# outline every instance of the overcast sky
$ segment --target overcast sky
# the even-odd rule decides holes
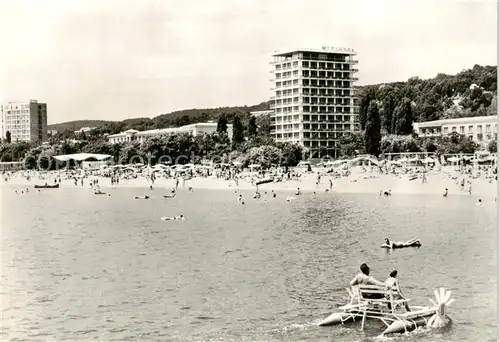
[[[354,48],[358,52],[359,84],[406,80],[413,75],[428,79],[440,72],[453,74],[477,64],[497,65],[497,6],[495,0],[269,0],[60,0],[0,0],[0,102],[36,99],[48,104],[49,123],[85,119],[119,120],[134,117],[150,117],[180,109],[257,104],[270,98],[269,69],[270,54],[276,49],[301,48],[319,48],[324,45]]]

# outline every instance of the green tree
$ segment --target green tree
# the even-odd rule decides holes
[[[396,106],[396,104],[394,96],[391,91],[383,102],[383,114],[381,118],[381,120],[382,128],[389,134],[393,133],[393,129],[392,125],[394,113]]]
[[[87,140],[87,133],[86,135],[85,131],[81,130],[79,134],[78,133],[78,138],[82,140]]]
[[[9,144],[11,143],[11,135],[10,131],[6,131],[5,138],[6,143]]]
[[[433,153],[437,151],[438,148],[436,144],[433,139],[427,139],[423,142],[422,147],[422,149],[427,152]]]
[[[227,123],[228,123],[225,115],[223,114],[219,117],[217,125],[217,132],[222,133],[227,133]]]
[[[255,116],[252,115],[249,120],[247,129],[248,137],[253,137],[257,135],[257,125]]]
[[[302,158],[303,150],[301,146],[297,144],[287,143],[278,143],[276,147],[281,151],[281,160],[279,164],[282,166],[286,166],[293,167],[297,165]]]
[[[436,143],[437,148],[436,152],[439,154],[454,154],[458,153],[471,154],[477,150],[479,146],[475,142],[463,135],[461,135],[456,132],[452,132],[451,134],[437,138]]]
[[[491,153],[497,153],[497,140],[495,140],[497,139],[493,140],[488,143],[487,150]]]
[[[408,98],[404,98],[401,102],[396,109],[395,116],[395,125],[393,131],[395,134],[402,135],[407,135],[413,133],[413,114],[412,101]]]
[[[232,140],[234,145],[237,146],[243,142],[244,140],[244,128],[239,117],[240,116],[235,116],[233,120]]]
[[[120,151],[118,162],[120,164],[125,164],[144,163],[146,162],[146,158],[140,153],[140,146],[138,142],[131,142],[123,144],[123,148]]]
[[[340,155],[344,157],[352,157],[358,154],[363,154],[365,149],[363,135],[361,132],[354,132],[356,133],[349,132],[345,132],[340,139]]]
[[[394,135],[387,135],[382,138],[381,145],[381,152],[385,154],[390,153],[416,152],[421,152],[422,150],[420,146],[418,141],[411,135],[402,136]]]
[[[245,165],[252,164],[259,164],[263,167],[266,168],[279,165],[281,161],[282,153],[278,147],[274,146],[264,145],[266,146],[255,147],[251,148],[246,155]]]
[[[269,136],[269,135],[271,131],[271,122],[270,115],[260,115],[256,120],[256,124],[258,128],[257,132],[259,136]]]
[[[378,157],[380,153],[381,133],[381,127],[380,116],[377,103],[375,101],[371,101],[368,107],[366,121],[365,134],[364,138],[366,154],[367,153]]]
[[[368,108],[370,104],[370,102],[374,99],[375,95],[375,91],[373,89],[369,88],[370,89],[367,89],[365,94],[361,95],[361,98],[359,108],[359,122],[362,130],[366,129],[365,128],[366,123],[368,114]]]

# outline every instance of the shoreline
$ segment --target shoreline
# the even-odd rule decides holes
[[[468,185],[462,191],[456,181],[441,174],[428,174],[426,183],[422,183],[421,179],[410,181],[404,177],[400,177],[396,175],[384,175],[364,173],[338,179],[322,176],[320,184],[316,186],[316,174],[304,174],[300,180],[290,180],[259,185],[258,189],[261,193],[267,191],[294,192],[299,188],[303,192],[329,193],[329,179],[333,181],[332,193],[345,194],[359,193],[364,194],[378,194],[382,191],[390,190],[393,195],[401,194],[408,195],[442,195],[447,187],[449,195],[470,196],[485,198],[497,198],[497,180],[477,179],[472,179],[472,195],[468,194]],[[209,177],[195,177],[185,182],[184,187],[181,179],[179,183],[178,191],[188,191],[188,187],[206,190],[228,190],[255,191],[257,187],[246,180],[241,178],[237,187],[234,180],[217,179],[214,175]],[[76,187],[72,179],[62,180],[60,187],[90,189],[90,180],[98,179],[101,190],[113,188],[144,188],[149,190],[151,182],[141,177],[134,179],[121,179],[119,184],[111,185],[110,178],[100,177],[90,177],[86,179],[83,188],[79,182]],[[24,186],[32,188],[36,184],[42,184],[46,182],[50,185],[54,184],[54,178],[42,179],[32,179],[28,182],[25,178],[13,177],[6,182],[2,179],[0,185],[18,187]],[[160,178],[154,182],[153,189],[170,189],[175,187],[175,180]]]

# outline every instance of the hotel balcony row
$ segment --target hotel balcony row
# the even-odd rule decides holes
[[[298,66],[296,67],[290,67],[278,69],[274,69],[274,68],[268,70],[269,74],[274,74],[280,72],[286,71],[315,70],[322,70],[329,71],[344,72],[355,73],[359,72],[359,69],[350,67],[310,67]]]
[[[319,114],[343,114],[348,113],[346,114],[351,114],[351,110],[345,110],[348,108],[352,108],[356,109],[360,106],[354,105],[328,105],[324,104],[294,103],[284,104],[277,105],[271,104],[269,109],[281,109],[289,107],[297,107],[301,105],[308,108],[302,108],[302,110],[297,108],[296,112],[304,113]],[[277,114],[286,113],[286,112],[275,111],[273,114]],[[309,107],[321,107],[324,109],[312,109]],[[334,111],[334,108],[343,108],[344,110],[339,109]],[[290,111],[289,113],[291,114],[294,112]]]
[[[311,93],[308,88],[298,87],[293,90],[293,91],[281,94],[277,94],[270,97],[272,100],[275,99],[293,98],[298,96],[301,97],[315,97],[319,99],[323,98],[326,99],[335,99],[337,98],[342,99],[355,97],[356,96],[346,91],[343,93],[337,90],[334,94],[332,90],[328,95],[323,88],[320,93],[315,92]]]
[[[327,124],[344,123],[351,122],[352,115],[347,115],[340,115],[332,116],[328,117],[329,120],[323,119],[321,120],[317,118],[291,118],[290,120],[291,115],[286,115],[278,116],[271,118],[271,125],[275,124],[284,123],[312,123]],[[356,123],[355,116],[354,118],[353,118]]]
[[[302,85],[296,84],[292,84],[288,85],[279,85],[281,86],[276,85],[273,87],[269,88],[269,90],[273,91],[285,89],[303,87],[301,88],[318,89],[316,90],[327,88],[332,90],[336,90],[351,91],[355,94],[357,93],[357,89],[355,88],[351,85],[350,86],[330,85],[325,84],[319,85],[313,85],[305,84],[307,85],[301,84]]]
[[[359,79],[358,77],[348,76],[350,77],[342,76],[338,76],[316,75],[318,76],[310,75],[292,75],[288,76],[283,76],[270,78],[270,81],[273,82],[285,80],[295,80],[293,79],[302,80],[310,80],[308,81],[317,80],[330,80],[351,81],[358,81]]]
[[[315,121],[305,122],[301,120],[293,120],[295,121],[272,122],[270,123],[271,129],[277,130],[282,129],[282,125],[286,126],[297,125],[296,129],[299,129],[299,124],[303,124],[303,130],[309,130],[318,131],[322,130],[326,131],[335,129],[336,128],[340,129],[341,128],[346,128],[348,125],[356,123],[350,120],[341,120],[330,122],[319,122]]]
[[[281,101],[283,103],[278,103],[270,104],[274,108],[287,107],[295,105],[307,106],[311,107],[324,107],[321,111],[328,112],[327,108],[336,107],[359,107],[358,105],[347,102],[342,103],[336,102],[330,102],[332,101],[327,102],[321,101],[322,102],[304,100],[286,101],[282,101],[281,99],[277,99],[276,102]]]
[[[344,127],[346,128],[330,129],[314,129],[316,130],[308,129],[300,129],[295,128],[279,129],[272,130],[271,129],[270,134],[276,134],[290,132],[302,133],[304,134],[308,133],[310,137],[315,137],[311,134],[317,134],[324,133],[322,134],[330,133],[335,134],[335,133],[339,134],[340,133],[342,134],[346,132],[352,132],[351,127]],[[323,136],[319,135],[314,138],[321,139],[328,139],[328,136]]]

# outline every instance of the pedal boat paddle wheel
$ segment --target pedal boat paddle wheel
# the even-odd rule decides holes
[[[362,285],[357,288],[353,286],[354,292],[347,288],[351,302],[339,308],[340,311],[332,314],[317,325],[322,326],[327,326],[340,324],[344,324],[361,320],[361,329],[364,329],[366,319],[376,319],[383,322],[386,326],[386,328],[381,335],[410,332],[420,327],[437,328],[443,327],[450,323],[451,319],[446,315],[446,308],[456,300],[451,299],[451,291],[442,288],[434,291],[435,300],[429,299],[433,306],[410,306],[411,311],[406,313],[405,304],[411,299],[394,299],[395,291],[387,291],[384,287],[369,285]],[[382,297],[383,294],[383,298],[377,299],[371,299],[374,297]],[[390,310],[388,304],[390,304]]]

